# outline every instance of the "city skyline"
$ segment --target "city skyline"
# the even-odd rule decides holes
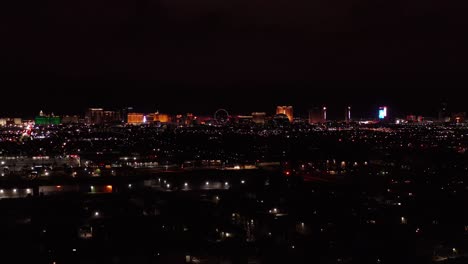
[[[383,105],[388,106],[391,111],[391,116],[405,116],[410,114],[436,117],[442,103],[447,103],[447,112],[463,112],[467,111],[463,98],[459,96],[457,90],[444,89],[443,95],[437,93],[411,90],[404,92],[400,90],[390,90],[386,87],[378,89],[371,93],[358,88],[345,91],[324,86],[292,86],[288,89],[277,86],[249,89],[245,87],[229,87],[223,88],[209,87],[189,89],[169,86],[155,86],[153,89],[149,85],[121,90],[106,88],[94,90],[89,87],[72,86],[68,89],[62,88],[48,88],[25,93],[27,97],[21,96],[21,103],[15,106],[7,103],[0,104],[0,112],[2,116],[11,116],[34,117],[39,110],[59,115],[76,114],[83,114],[87,108],[102,107],[111,110],[118,110],[125,107],[132,106],[137,112],[154,112],[158,111],[177,114],[191,112],[201,115],[210,115],[220,108],[226,108],[230,113],[243,114],[249,114],[253,112],[265,112],[269,114],[275,113],[276,105],[292,105],[296,116],[306,117],[311,108],[319,106],[327,106],[329,119],[342,119],[345,107],[351,106],[353,117],[369,118],[376,117],[376,109]],[[17,89],[8,89],[4,91],[5,98],[18,98]]]

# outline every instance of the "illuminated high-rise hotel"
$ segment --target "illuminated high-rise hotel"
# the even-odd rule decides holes
[[[88,108],[85,117],[86,122],[90,124],[100,124],[104,123],[104,109],[102,108]]]
[[[277,106],[276,113],[277,114],[283,114],[287,116],[290,122],[294,121],[293,120],[293,107],[291,106]]]
[[[385,106],[381,106],[380,108],[379,106],[378,115],[379,119],[382,120],[386,118],[387,116],[387,107]]]
[[[115,123],[120,121],[120,113],[115,111],[106,111],[102,108],[88,108],[87,113],[86,111],[85,119],[86,123],[91,124],[102,124]]]

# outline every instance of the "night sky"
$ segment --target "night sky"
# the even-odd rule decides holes
[[[131,105],[142,111],[156,111],[176,113],[189,111],[201,114],[210,114],[221,106],[238,114],[261,110],[273,113],[276,104],[294,104],[297,113],[304,115],[310,105],[327,104],[333,116],[341,119],[344,107],[350,103],[358,116],[373,116],[378,105],[387,105],[397,114],[415,113],[435,116],[441,101],[447,101],[453,111],[466,110],[464,99],[459,93],[467,86],[455,82],[466,78],[468,71],[467,1],[413,0],[198,0],[52,0],[27,1],[1,1],[0,6],[0,57],[2,96],[0,115],[32,116],[39,110],[58,113],[83,113],[86,107],[97,106],[115,108]],[[125,87],[129,92],[116,91],[116,87]]]

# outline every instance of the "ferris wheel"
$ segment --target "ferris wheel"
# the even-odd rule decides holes
[[[228,121],[229,117],[229,113],[224,109],[218,109],[214,114],[214,119],[219,123],[226,123]]]

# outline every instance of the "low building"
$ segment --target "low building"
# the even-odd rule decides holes
[[[38,125],[57,125],[61,124],[61,120],[59,116],[36,116],[35,119],[35,124]]]

